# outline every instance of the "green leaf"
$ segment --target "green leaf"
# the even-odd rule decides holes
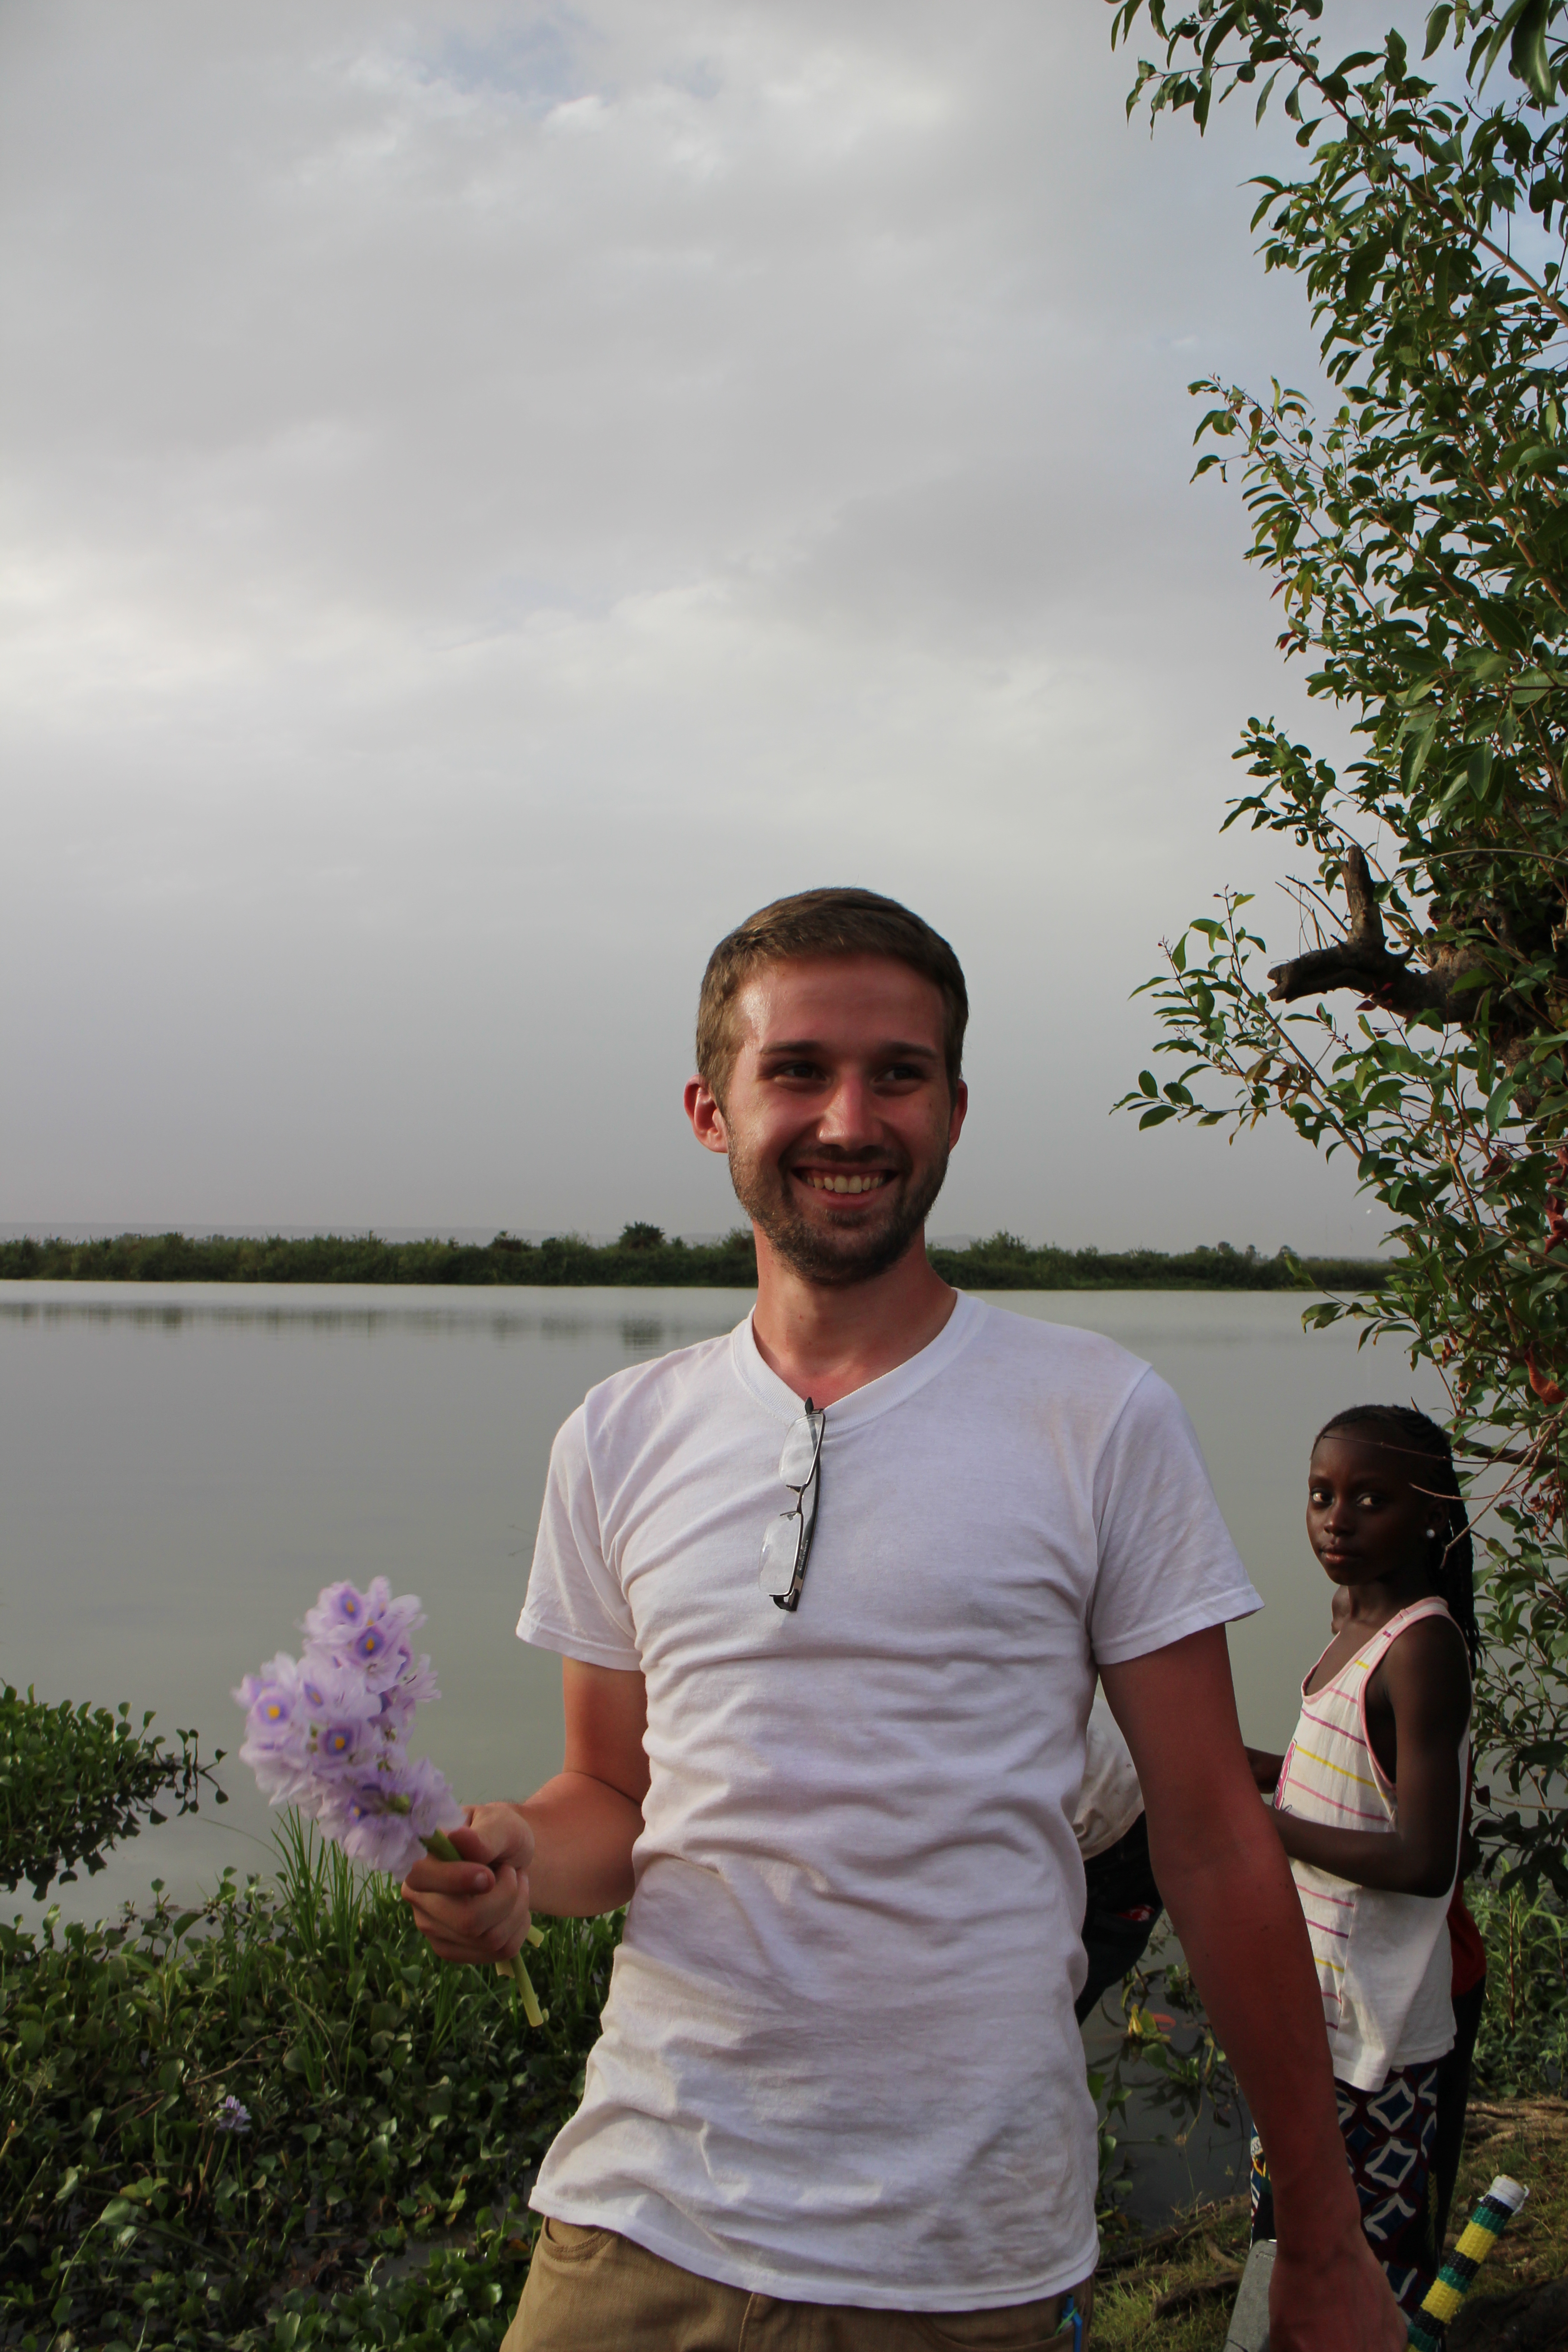
[[[1373,282],[1388,254],[1389,241],[1386,236],[1378,235],[1370,237],[1355,250],[1346,270],[1344,284],[1344,300],[1348,309],[1357,311],[1364,308]]]
[[[1510,68],[1544,107],[1550,105],[1556,92],[1547,51],[1546,37],[1550,12],[1549,0],[1529,0],[1515,25],[1510,49]]]
[[[1510,1108],[1518,1083],[1518,1075],[1510,1074],[1494,1088],[1488,1100],[1486,1110],[1486,1122],[1489,1131],[1495,1134],[1500,1129]]]

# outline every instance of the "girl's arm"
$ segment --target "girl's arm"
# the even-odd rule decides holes
[[[1357,1885],[1431,1897],[1447,1894],[1454,1880],[1463,1794],[1461,1742],[1470,1706],[1470,1689],[1462,1641],[1454,1626],[1436,1618],[1420,1620],[1397,1637],[1382,1661],[1381,1676],[1394,1716],[1396,1824],[1392,1832],[1346,1831],[1278,1811],[1273,1816],[1286,1851],[1290,1856]]]

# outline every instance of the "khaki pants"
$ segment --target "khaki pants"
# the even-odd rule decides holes
[[[1058,2333],[1064,2295],[1000,2309],[944,2313],[897,2312],[786,2301],[703,2279],[661,2259],[616,2233],[549,2220],[542,2226],[521,2301],[500,2352],[1063,2352]],[[1080,2309],[1088,2310],[1089,2285],[1078,2291]]]

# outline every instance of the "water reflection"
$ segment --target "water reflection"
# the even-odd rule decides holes
[[[363,1305],[361,1292],[353,1305],[297,1301],[195,1301],[177,1297],[103,1298],[17,1297],[13,1287],[0,1294],[0,1324],[57,1326],[75,1324],[181,1331],[209,1326],[260,1330],[271,1335],[315,1333],[382,1337],[409,1335],[487,1338],[506,1345],[539,1339],[571,1341],[614,1329],[626,1350],[636,1356],[664,1352],[729,1328],[747,1310],[752,1293],[715,1289],[697,1294],[713,1304],[708,1312],[618,1316],[575,1307],[542,1309],[479,1305],[430,1304]]]

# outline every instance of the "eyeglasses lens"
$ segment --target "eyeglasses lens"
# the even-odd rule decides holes
[[[810,1481],[815,1465],[821,1424],[820,1417],[801,1416],[791,1426],[785,1438],[779,1465],[779,1477],[784,1485],[799,1491]]]
[[[773,1518],[763,1538],[760,1582],[763,1592],[776,1598],[787,1594],[794,1581],[803,1528],[803,1519],[797,1511]]]
[[[764,1535],[759,1580],[763,1591],[777,1601],[784,1601],[795,1584],[815,1518],[817,1495],[816,1475],[823,1426],[823,1415],[806,1412],[791,1425],[784,1441],[779,1466],[780,1481],[797,1494],[796,1508],[773,1518]]]

